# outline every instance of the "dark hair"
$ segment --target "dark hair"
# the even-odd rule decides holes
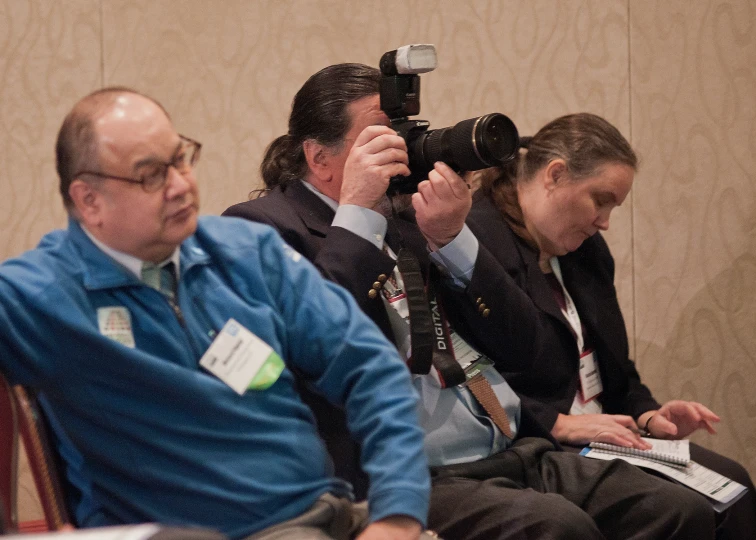
[[[348,106],[359,99],[379,93],[380,73],[377,69],[362,64],[346,63],[333,65],[320,70],[308,79],[294,97],[288,125],[288,133],[277,138],[267,147],[260,169],[265,186],[269,189],[304,177],[307,171],[307,167],[302,144],[307,140],[313,140],[327,147],[334,148],[342,144],[345,136],[351,126],[351,119],[348,113]]]
[[[525,228],[522,212],[518,201],[516,183],[521,182],[525,183],[532,180],[538,171],[556,159],[564,160],[570,177],[577,180],[594,176],[601,167],[609,163],[627,165],[636,170],[638,165],[638,158],[630,145],[617,128],[601,117],[588,113],[578,113],[560,117],[546,124],[532,137],[522,137],[520,143],[522,149],[515,159],[503,166],[487,170],[481,177],[481,191],[493,200],[515,232],[531,244],[535,244]]]
[[[69,193],[70,186],[78,172],[85,169],[98,168],[98,143],[93,122],[94,117],[112,105],[118,96],[125,94],[133,94],[141,96],[153,102],[170,118],[164,107],[156,100],[129,87],[114,86],[100,89],[89,94],[77,102],[65,118],[57,136],[56,147],[56,169],[60,180],[59,188],[65,207],[69,212],[73,209],[74,205]]]

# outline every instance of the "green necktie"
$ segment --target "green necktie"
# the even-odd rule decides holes
[[[170,299],[174,299],[176,295],[176,288],[177,284],[175,272],[175,266],[173,262],[169,262],[161,266],[156,265],[152,263],[144,262],[141,274],[143,282],[149,286],[159,291]]]

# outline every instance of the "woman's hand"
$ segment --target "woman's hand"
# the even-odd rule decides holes
[[[582,445],[594,441],[603,442],[625,447],[631,447],[641,449],[650,449],[651,445],[642,440],[635,422],[630,416],[601,414],[567,415],[560,414],[550,433],[560,442],[573,445]]]
[[[705,406],[697,402],[678,400],[667,401],[658,411],[649,411],[638,417],[638,427],[645,427],[654,438],[681,439],[686,437],[699,429],[705,429],[712,434],[716,433],[713,423],[719,422],[720,418]]]

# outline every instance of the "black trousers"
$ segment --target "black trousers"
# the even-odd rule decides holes
[[[736,481],[748,488],[748,492],[738,501],[723,513],[717,515],[717,540],[738,540],[750,538],[756,539],[756,489],[747,470],[737,462],[731,459],[693,443],[690,444],[691,459],[704,466]]]
[[[749,490],[742,498],[724,512],[716,515],[716,540],[729,540],[756,539],[756,489],[747,470],[737,462],[694,443],[690,443],[691,459],[696,462],[745,486]],[[583,447],[564,446],[565,450],[575,453],[580,452]],[[650,470],[646,473],[666,479],[663,475]]]
[[[715,512],[705,498],[686,488],[650,475],[623,461],[602,461],[585,458],[574,453],[555,450],[546,439],[525,438],[517,441],[512,448],[478,462],[432,468],[433,482],[429,526],[443,537],[456,540],[597,539],[714,539]]]

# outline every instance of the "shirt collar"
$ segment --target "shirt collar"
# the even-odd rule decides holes
[[[97,247],[103,252],[125,268],[136,277],[141,280],[142,271],[145,261],[126,253],[114,249],[108,246],[98,239],[82,224],[81,229],[93,243]],[[180,274],[179,268],[180,258],[180,250],[178,246],[173,252],[171,256],[157,265],[161,267],[170,262],[174,262],[177,278]]]
[[[327,196],[322,193],[313,185],[305,180],[301,180],[304,186],[326,203],[334,212],[338,209],[339,203]]]

